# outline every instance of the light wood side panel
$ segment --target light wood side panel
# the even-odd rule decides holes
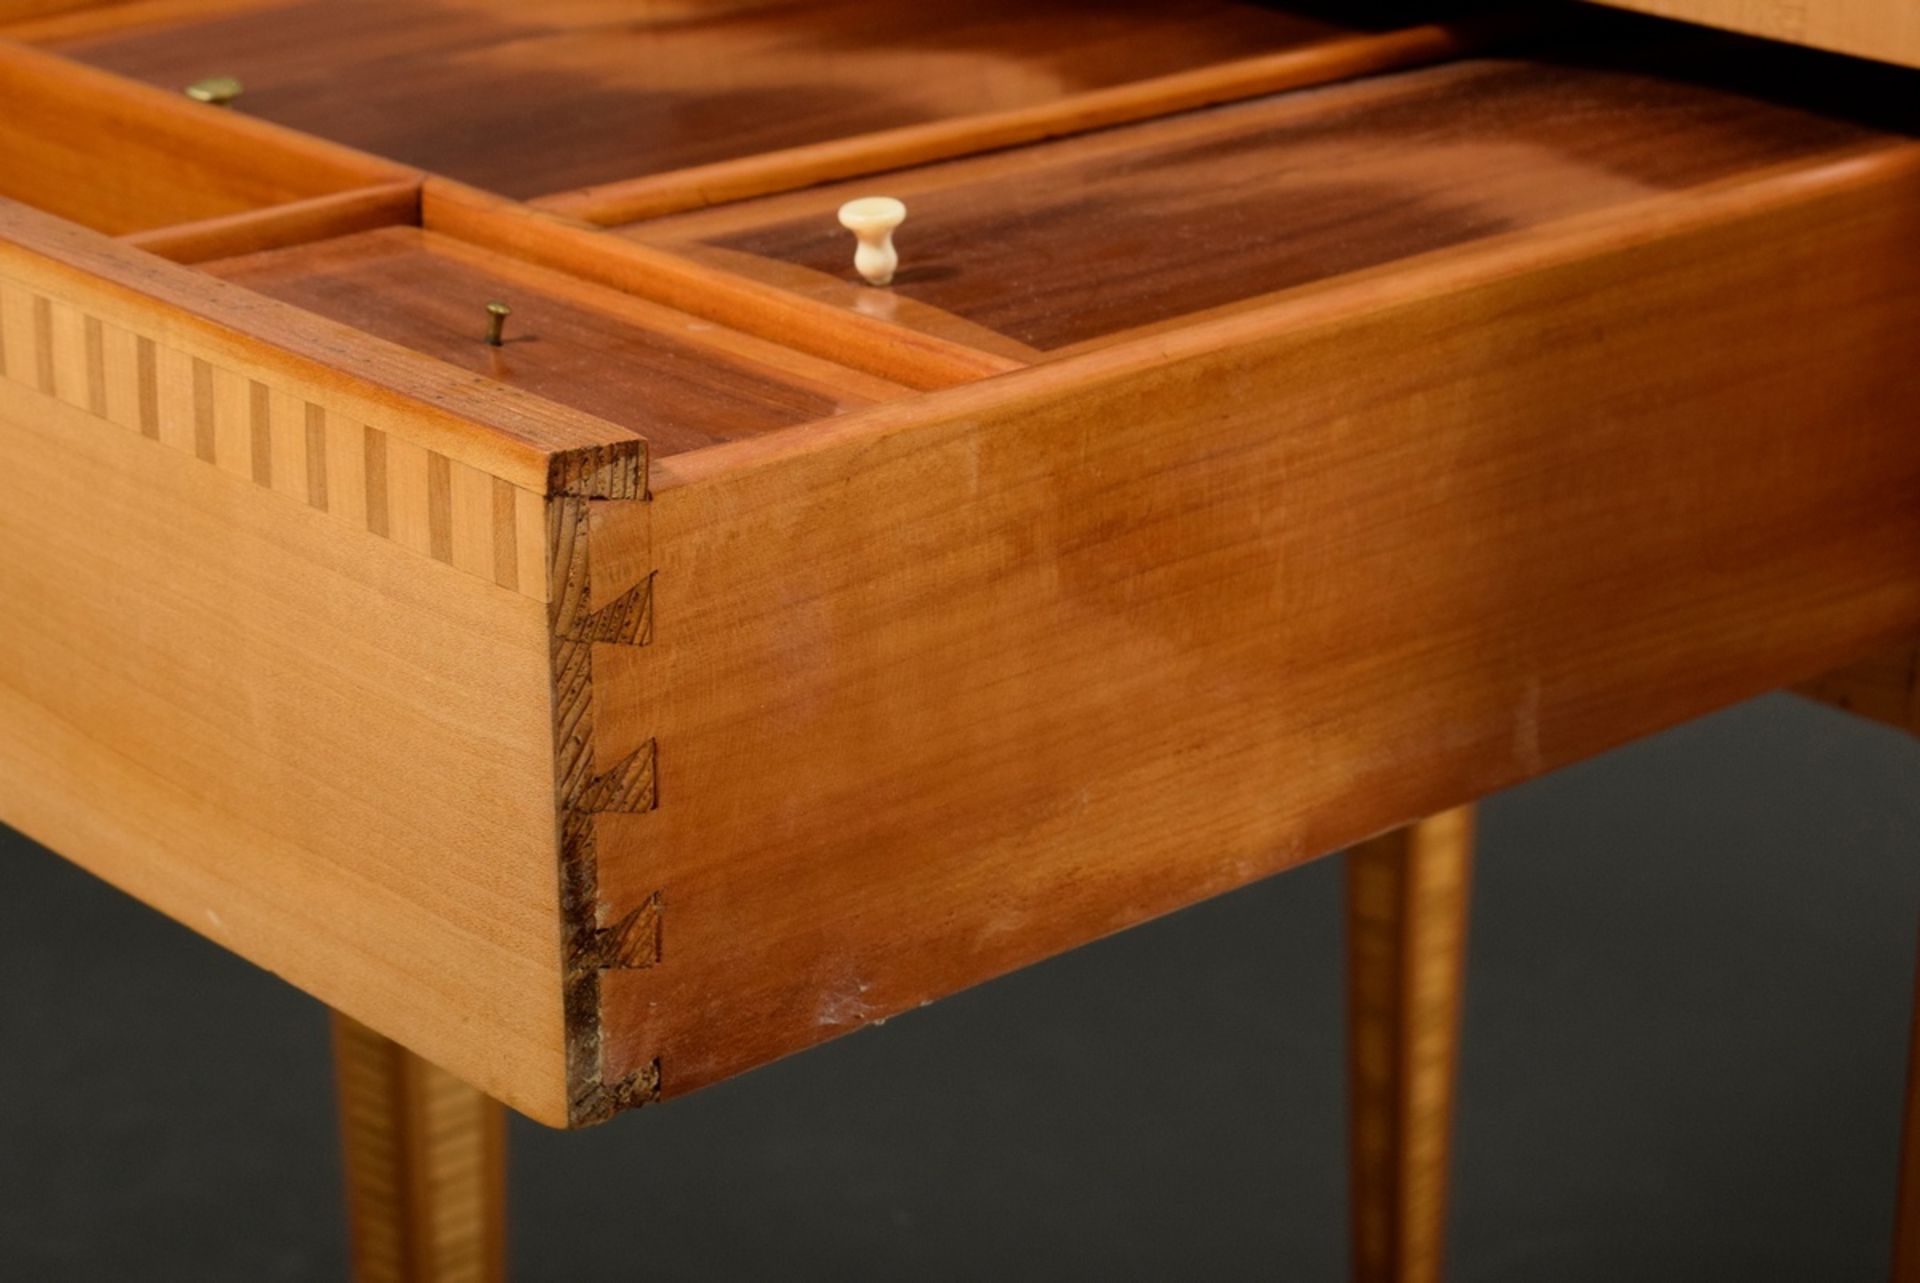
[[[1920,315],[1920,161],[1904,149],[1665,200],[1289,297],[1269,308],[811,427],[662,462],[650,506],[604,504],[593,531],[592,564],[647,568],[651,644],[593,647],[594,754],[606,764],[653,746],[652,807],[594,817],[596,922],[657,906],[658,960],[600,974],[602,1075],[656,1072],[659,1094],[673,1095],[1136,922],[1920,632],[1920,438],[1910,430],[1920,371],[1907,357]]]
[[[0,386],[0,756],[0,818],[137,897],[534,1116],[559,1122],[563,1109],[549,662],[545,605],[336,522],[257,484],[9,380]]]
[[[1920,66],[1920,7],[1907,0],[1600,0],[1619,7],[1910,66]]]
[[[1348,1002],[1348,1089],[1353,1278],[1356,1283],[1439,1283],[1445,1276],[1448,1197],[1474,834],[1474,809],[1462,806],[1355,845],[1346,855]]]

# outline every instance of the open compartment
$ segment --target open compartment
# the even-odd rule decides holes
[[[952,335],[967,326],[1050,355],[1261,303],[1283,291],[1574,218],[1903,141],[1916,116],[1898,73],[1824,55],[1631,20],[1599,22],[1577,39],[1529,53],[1474,59],[1215,108],[1133,126],[629,225],[620,234],[841,307]],[[867,289],[852,270],[852,241],[834,217],[843,200],[879,193],[904,199],[910,213],[895,237],[902,265],[889,290]]]
[[[231,115],[222,109],[134,83],[23,47],[0,42],[0,195],[112,235],[163,240],[166,230],[250,220],[300,220],[318,211],[347,206],[382,211],[368,217],[389,218],[417,200],[418,174],[397,165]]]
[[[670,454],[823,418],[905,394],[908,389],[576,276],[535,266],[443,233],[407,226],[382,228],[251,254],[201,262],[201,270],[476,375],[617,424],[645,438],[655,454]],[[491,303],[507,306],[497,346],[488,341]]]
[[[111,6],[15,27],[10,33],[100,68],[173,90],[211,75],[235,75],[246,87],[233,108],[518,199],[549,195],[549,206],[602,223],[1021,141],[1456,53],[1473,33],[1429,25],[1462,8],[1458,2],[1272,5],[1233,0],[1114,6],[1083,0],[961,0],[932,9],[906,0],[797,0],[666,5],[611,2],[534,6],[495,0],[250,0],[166,10]]]

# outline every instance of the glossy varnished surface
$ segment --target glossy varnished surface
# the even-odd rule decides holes
[[[302,3],[246,6],[224,16],[55,42],[61,53],[170,88],[214,74],[237,74],[247,87],[236,108],[506,194],[524,197],[910,124],[1016,107],[1368,29],[1367,19],[1330,20],[1233,0],[1117,5],[1084,0],[965,0],[932,7],[901,0],[842,0],[689,6],[614,0],[578,0],[535,6],[499,0],[306,0]]]
[[[630,227],[628,234],[668,243],[698,242],[701,256],[864,310],[886,307],[910,323],[912,304],[935,307],[1038,349],[1062,348],[1429,251],[1873,142],[1884,134],[1826,110],[1767,101],[1736,86],[1680,79],[1664,69],[1600,59],[1488,58],[1318,90]],[[906,199],[911,213],[896,238],[904,264],[888,296],[853,283],[849,237],[835,224],[834,209],[852,194],[883,191]],[[1672,67],[1709,69],[1732,42],[1706,37],[1671,55]],[[1831,73],[1830,61],[1809,55],[1795,66]],[[743,254],[780,261],[760,268]]]
[[[203,265],[213,273],[473,372],[631,428],[660,453],[671,453],[827,416],[886,394],[883,386],[664,308],[541,270],[514,266],[449,238],[411,228],[391,228]],[[489,300],[503,300],[513,308],[500,348],[483,343]]]

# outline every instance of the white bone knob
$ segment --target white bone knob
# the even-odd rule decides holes
[[[890,283],[898,266],[898,256],[892,241],[892,232],[904,221],[907,207],[900,201],[889,197],[870,197],[851,201],[841,206],[838,217],[841,224],[859,239],[854,261],[856,270],[870,285],[883,286]]]

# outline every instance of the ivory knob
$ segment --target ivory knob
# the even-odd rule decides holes
[[[892,233],[906,217],[906,207],[901,201],[888,197],[868,197],[848,202],[841,206],[838,214],[841,225],[853,233],[858,241],[854,262],[856,270],[870,285],[883,286],[890,283],[898,266],[898,256],[892,241]]]

